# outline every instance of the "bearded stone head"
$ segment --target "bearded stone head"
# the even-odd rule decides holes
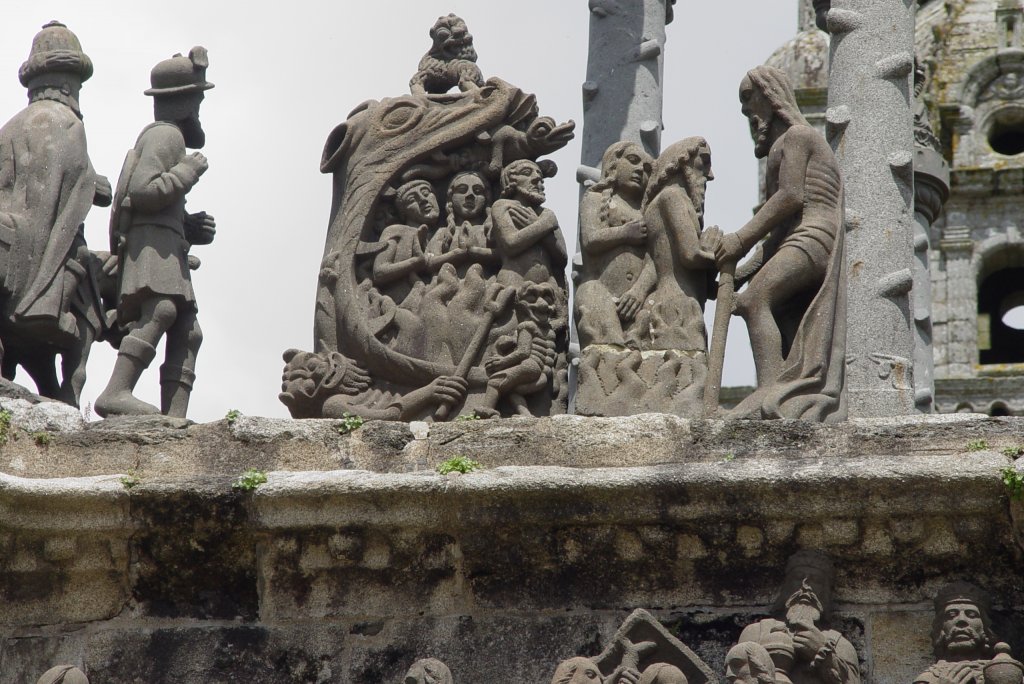
[[[956,582],[942,588],[934,601],[935,615],[932,627],[932,641],[935,654],[938,659],[951,661],[974,660],[991,657],[993,647],[997,640],[991,628],[989,612],[989,600],[987,594],[977,587],[965,582]]]

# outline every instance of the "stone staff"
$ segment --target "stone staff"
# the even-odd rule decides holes
[[[719,409],[719,398],[724,365],[724,358],[729,325],[731,320],[734,293],[734,277],[737,261],[730,261],[722,265],[720,272],[714,325],[712,333],[708,376],[706,381],[704,397],[705,417],[714,417]]]

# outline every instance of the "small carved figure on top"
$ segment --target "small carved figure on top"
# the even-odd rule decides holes
[[[730,313],[735,312],[747,321],[759,387],[729,414],[739,418],[783,418],[833,422],[846,418],[844,393],[846,284],[843,245],[843,187],[836,156],[824,137],[804,120],[787,75],[772,66],[757,66],[742,79],[739,91],[743,114],[748,118],[757,158],[766,158],[766,201],[747,224],[734,233],[724,235],[715,252],[720,268],[726,273],[720,288],[714,335],[724,342]],[[735,285],[750,284],[733,299],[733,272],[738,261],[757,246],[757,252],[736,271]],[[711,377],[720,376],[722,359],[714,355]],[[708,405],[710,411],[717,410],[717,387]],[[725,348],[713,340],[716,352]]]
[[[775,666],[775,683],[780,684],[860,684],[859,660],[853,645],[837,631],[823,628],[822,619],[830,610],[833,569],[831,560],[823,554],[813,551],[800,551],[790,558],[775,609],[777,618],[766,618],[746,627],[741,633],[739,643],[756,642],[766,649]]]
[[[215,238],[214,218],[204,212],[188,214],[185,210],[186,196],[209,166],[206,157],[199,152],[187,153],[187,148],[202,149],[206,139],[198,115],[205,91],[213,87],[206,79],[208,60],[206,48],[194,47],[186,57],[179,54],[156,65],[151,74],[151,88],[144,93],[154,98],[155,123],[146,127],[126,157],[116,190],[111,218],[111,250],[118,258],[118,324],[128,331],[121,342],[116,363],[108,385],[94,404],[101,416],[160,414],[185,418],[195,376],[196,357],[202,340],[190,272],[199,262],[188,253],[192,245],[207,245]],[[165,363],[160,367],[161,405],[159,409],[133,396],[133,391],[142,373],[155,358],[158,341],[167,335]]]
[[[401,684],[455,684],[452,675],[448,667],[442,661],[432,658],[428,658],[415,661],[403,679]]]
[[[936,663],[914,680],[916,684],[1020,684],[1024,679],[1024,666],[1010,656],[1009,645],[998,641],[991,627],[989,594],[966,582],[955,582],[941,588],[934,602],[935,613],[931,634]]]
[[[20,364],[35,381],[39,394],[78,406],[91,344],[108,331],[106,309],[98,293],[108,255],[91,253],[85,243],[83,224],[91,206],[109,206],[112,194],[109,181],[95,172],[90,160],[80,105],[81,85],[93,75],[93,65],[75,34],[59,21],[47,23],[33,39],[30,55],[19,70],[19,79],[27,90],[29,103],[0,129],[0,300],[3,306],[0,334],[3,378],[13,380]],[[55,364],[57,354],[62,357],[62,378],[58,380]]]
[[[81,670],[71,665],[61,665],[50,669],[46,672],[37,680],[37,684],[89,684],[89,680]]]
[[[445,94],[453,87],[458,86],[461,91],[467,91],[484,85],[482,73],[476,64],[477,54],[473,45],[473,39],[463,19],[453,14],[438,18],[429,33],[433,43],[432,47],[421,60],[417,72],[410,81],[411,94]]]

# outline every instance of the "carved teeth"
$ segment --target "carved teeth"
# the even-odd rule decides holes
[[[828,13],[826,17],[828,32],[833,35],[847,33],[861,27],[863,23],[863,15],[854,11],[833,8]]]
[[[875,68],[877,77],[889,80],[893,80],[905,78],[910,74],[913,68],[913,57],[908,53],[899,53],[882,59],[875,63]]]
[[[905,295],[911,291],[913,284],[913,276],[910,269],[902,269],[882,277],[878,281],[878,295],[892,299]]]

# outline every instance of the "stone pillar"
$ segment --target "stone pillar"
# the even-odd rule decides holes
[[[666,24],[671,20],[673,0],[589,0],[590,16],[589,50],[586,80],[582,86],[583,98],[582,165],[595,169],[599,166],[602,155],[610,144],[620,141],[640,142],[653,157],[659,153],[662,124],[662,92],[663,54],[666,37]]]
[[[848,279],[847,369],[846,384],[850,417],[888,416],[915,413],[914,374],[915,339],[911,297],[914,258],[913,179],[914,146],[911,103],[911,79],[914,63],[915,3],[898,0],[834,0],[826,18],[831,40],[827,134],[840,162],[845,186]]]
[[[945,228],[940,246],[946,265],[947,353],[946,376],[953,378],[973,377],[978,356],[977,282],[973,264],[974,246],[968,226],[953,221],[967,217],[952,215],[948,217],[951,224]]]
[[[914,276],[912,309],[914,314],[915,330],[914,385],[916,406],[920,411],[929,413],[934,411],[934,369],[932,323],[932,298],[929,262],[930,256],[930,230],[949,194],[949,167],[938,150],[918,145],[915,150],[914,173]]]

